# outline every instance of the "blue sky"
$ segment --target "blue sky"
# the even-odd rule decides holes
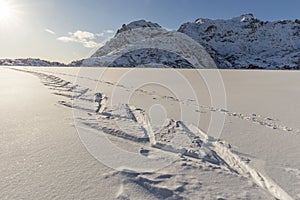
[[[271,0],[210,0],[0,0],[0,12],[2,7],[9,7],[9,13],[5,16],[0,16],[0,58],[37,57],[44,59],[68,62],[75,59],[80,59],[88,56],[113,35],[115,30],[125,23],[140,19],[144,19],[158,23],[166,28],[172,29],[176,29],[183,23],[189,21],[193,21],[197,18],[222,18],[226,19],[238,16],[247,13],[252,13],[259,19],[272,21],[282,19],[293,19],[300,18],[300,0],[294,0],[277,1]]]

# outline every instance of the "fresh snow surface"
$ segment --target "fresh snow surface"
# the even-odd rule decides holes
[[[208,94],[207,88],[199,76],[197,70],[177,70],[190,84],[195,93],[196,99],[192,99],[186,91],[179,96],[168,89],[175,85],[185,91],[187,86],[177,84],[179,77],[169,76],[174,69],[137,69],[113,68],[109,69],[99,68],[41,68],[37,67],[15,68],[2,67],[0,75],[1,122],[1,164],[0,199],[166,199],[300,199],[300,150],[299,111],[300,105],[299,88],[300,74],[296,72],[252,71],[220,71],[223,78],[227,97],[227,107],[212,106]],[[85,138],[92,138],[91,144],[97,140],[108,139],[117,147],[133,153],[141,158],[140,167],[149,167],[147,172],[127,167],[137,163],[130,163],[102,146],[88,147]],[[213,114],[226,117],[223,131],[218,138],[207,134],[210,120]],[[159,159],[169,155],[171,161],[168,165],[153,171],[147,164],[147,159]],[[139,85],[140,82],[159,76],[164,80],[165,86],[154,84]],[[105,152],[106,157],[98,161],[94,150]],[[124,160],[123,167],[110,168]],[[186,111],[190,114],[183,118],[180,114]],[[194,120],[200,116],[199,124]],[[131,79],[131,72],[136,76]],[[131,97],[125,100],[121,97]]]

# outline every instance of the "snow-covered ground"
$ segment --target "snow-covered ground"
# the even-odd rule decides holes
[[[295,71],[252,71],[160,69],[50,68],[27,67],[12,69],[2,66],[0,76],[1,142],[0,183],[0,199],[165,199],[300,199],[300,122],[300,89],[298,85],[300,78],[300,73]],[[213,86],[204,84],[208,73],[223,79],[224,89],[214,96],[210,90],[217,82]],[[220,133],[215,133],[211,123],[215,119],[222,125],[225,119],[224,127]],[[225,93],[227,101],[222,103]],[[110,146],[104,141],[108,139]]]

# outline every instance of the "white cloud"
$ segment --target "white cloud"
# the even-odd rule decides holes
[[[93,41],[90,41],[83,43],[83,46],[87,48],[92,48],[101,47],[104,45],[102,43],[98,43]]]
[[[67,33],[70,35],[68,36],[59,37],[58,40],[65,42],[77,42],[81,43],[86,42],[86,41],[95,39],[95,34],[91,33],[92,32],[82,31],[79,30],[73,33],[71,32]]]
[[[75,38],[70,37],[66,37],[65,36],[57,38],[57,40],[64,42],[77,42]]]
[[[49,29],[45,29],[44,31],[50,34],[55,35],[55,32]]]
[[[82,31],[79,30],[70,35],[73,37],[79,40],[89,40],[87,39],[91,40],[95,38],[95,34],[91,33],[92,32]]]
[[[78,30],[77,31],[68,33],[68,36],[62,36],[57,38],[57,40],[61,41],[66,43],[71,42],[79,43],[83,45],[83,47],[88,48],[92,48],[99,47],[103,46],[103,43],[109,39],[111,38],[111,34],[114,32],[111,30],[106,30],[100,33],[95,34],[90,32]]]

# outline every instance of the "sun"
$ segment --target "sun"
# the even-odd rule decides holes
[[[10,20],[10,19],[14,17],[14,9],[13,4],[12,6],[9,2],[2,0],[0,0],[0,21]]]

